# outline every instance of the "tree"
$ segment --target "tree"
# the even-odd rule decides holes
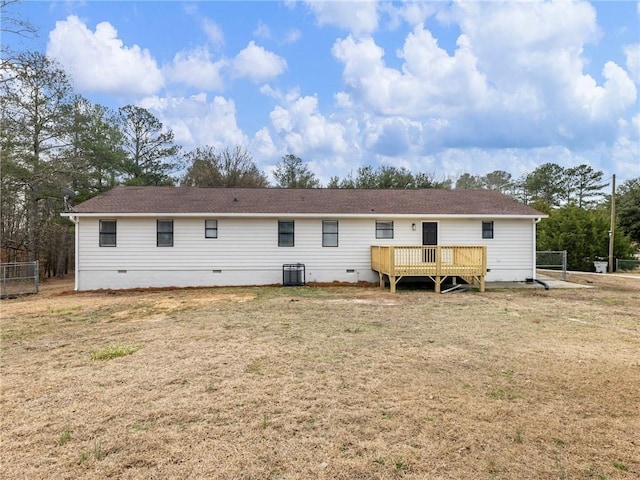
[[[537,250],[567,250],[568,269],[572,270],[593,271],[593,261],[608,256],[609,240],[609,215],[607,209],[586,210],[573,205],[569,205],[550,211],[548,218],[541,221],[537,229]],[[616,229],[614,240],[614,253],[616,257],[626,258],[632,250],[629,239]]]
[[[329,181],[327,185],[327,188],[333,189],[342,188],[340,184],[340,178],[337,176],[332,176]]]
[[[456,182],[455,189],[478,189],[483,188],[483,183],[481,177],[469,174],[470,173],[463,173]]]
[[[640,176],[625,182],[619,187],[616,204],[616,212],[619,219],[619,224],[623,231],[635,242],[640,245]]]
[[[380,166],[378,173],[378,188],[391,189],[405,189],[414,188],[414,177],[410,170],[403,167],[399,168],[392,166]]]
[[[545,163],[525,177],[524,186],[527,192],[527,195],[533,203],[545,205],[552,207],[559,206],[564,195],[565,189],[565,169],[557,164],[549,163]]]
[[[608,185],[602,181],[604,175],[602,171],[595,171],[589,166],[585,164],[579,166],[566,169],[565,173],[566,177],[565,182],[565,200],[569,203],[575,204],[581,208],[593,205],[595,201],[594,197],[603,197],[602,189]]]
[[[3,243],[7,242],[24,247],[28,253],[27,260],[32,261],[39,260],[44,242],[53,241],[46,229],[51,218],[56,217],[61,209],[59,153],[65,144],[69,124],[67,113],[71,103],[72,89],[66,74],[58,64],[37,52],[25,52],[18,55],[14,61],[7,63],[0,73],[0,115],[3,158],[3,175],[8,177],[3,185],[11,185],[12,202],[21,202],[22,206],[13,206],[11,213],[23,212],[24,218],[18,229],[16,219],[5,219],[14,226],[6,230],[22,238],[3,238]]]
[[[162,123],[152,114],[144,108],[128,105],[119,109],[118,113],[120,126],[123,136],[123,147],[127,154],[123,166],[125,184],[132,185],[173,185],[173,179],[171,175],[179,166],[176,157],[181,147],[174,143],[174,133],[170,130],[164,131]]]
[[[19,3],[19,0],[0,0],[0,17],[2,20],[0,23],[0,38],[9,35],[24,37],[32,37],[37,35],[37,30],[35,26],[29,22],[22,19],[11,11],[12,7]],[[0,42],[0,68],[4,70],[8,66],[15,61],[15,55],[8,46],[8,42]]]
[[[79,193],[76,201],[83,201],[116,185],[116,178],[122,174],[122,168],[126,158],[126,153],[122,146],[123,137],[114,114],[101,105],[95,104],[76,94],[69,108],[70,126],[68,134],[69,138],[67,146],[62,153],[66,174],[67,181],[66,186]]]
[[[184,157],[188,167],[181,181],[181,185],[203,187],[268,187],[268,182],[264,173],[260,171],[245,148],[237,146],[232,150],[227,147],[218,151],[213,146],[205,146],[188,152]]]
[[[448,178],[445,178],[441,180],[436,180],[435,175],[419,172],[414,176],[414,188],[419,189],[431,188],[442,189],[451,189],[452,185],[452,180]]]
[[[300,158],[291,154],[282,157],[282,161],[277,165],[273,173],[276,182],[276,186],[282,188],[320,188],[320,183],[316,176]]]
[[[496,170],[485,175],[481,180],[483,187],[492,190],[496,190],[502,193],[505,193],[512,190],[513,186],[512,178],[511,174],[505,171],[500,170]]]
[[[351,180],[350,176],[346,181],[352,181],[354,188],[362,188],[367,189],[378,188],[378,175],[374,168],[370,166],[363,166],[358,168],[357,173],[355,179]]]
[[[363,166],[358,168],[355,178],[350,173],[345,179],[341,180],[336,176],[330,178],[328,188],[353,188],[384,189],[398,189],[451,188],[451,180],[447,179],[441,180],[436,180],[434,175],[428,174],[421,172],[415,175],[410,171],[404,167],[400,168],[392,166],[382,166],[376,169],[370,166]]]

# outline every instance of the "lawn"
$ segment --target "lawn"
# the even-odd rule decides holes
[[[405,290],[395,294],[367,287],[230,288],[153,291],[71,293],[72,283],[46,282],[40,295],[1,301],[1,477],[14,479],[75,478],[354,479],[629,479],[640,477],[640,279],[613,280],[596,276],[578,279],[595,287],[588,289],[511,289],[439,294],[424,290]]]

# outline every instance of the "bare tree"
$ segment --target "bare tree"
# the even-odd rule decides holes
[[[188,152],[184,157],[188,166],[185,174],[181,180],[181,185],[204,187],[268,187],[268,182],[264,173],[260,171],[250,155],[244,147],[238,146],[232,149],[228,147],[218,150],[211,146],[204,146]]]
[[[16,36],[26,38],[37,36],[37,30],[35,26],[29,22],[22,19],[15,13],[11,10],[15,5],[19,3],[19,0],[0,0],[0,37],[8,36]],[[4,69],[15,60],[15,55],[6,41],[0,42],[0,68]]]

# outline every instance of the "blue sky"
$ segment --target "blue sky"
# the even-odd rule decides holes
[[[92,100],[115,109],[130,103],[150,109],[174,134],[186,151],[206,144],[218,147],[244,145],[260,167],[269,173],[285,153],[303,158],[325,183],[333,175],[344,177],[363,165],[392,165],[454,179],[462,173],[484,174],[500,168],[517,177],[548,161],[568,167],[586,163],[623,181],[640,175],[640,4],[636,2],[560,2],[329,1],[235,2],[199,1],[21,2],[12,11],[39,27],[39,38],[20,41],[19,48],[43,51],[57,59],[72,76],[76,91]]]

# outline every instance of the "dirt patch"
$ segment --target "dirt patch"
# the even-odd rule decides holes
[[[593,286],[615,290],[634,292],[640,292],[640,275],[627,274],[600,274],[583,272],[577,273],[572,273],[568,272],[566,276],[566,280],[571,283]],[[544,274],[557,279],[562,279],[561,273],[548,270],[543,270]]]
[[[581,478],[631,479],[640,477],[638,386],[640,382],[640,291],[606,277],[587,278],[597,288],[572,290],[509,289],[441,295],[429,291],[405,290],[395,295],[375,288],[328,286],[202,289],[61,294],[72,289],[72,283],[45,283],[39,295],[0,302],[2,336],[0,373],[2,380],[0,478],[167,478],[268,479]],[[92,353],[110,345],[135,352],[112,360],[92,361]]]

